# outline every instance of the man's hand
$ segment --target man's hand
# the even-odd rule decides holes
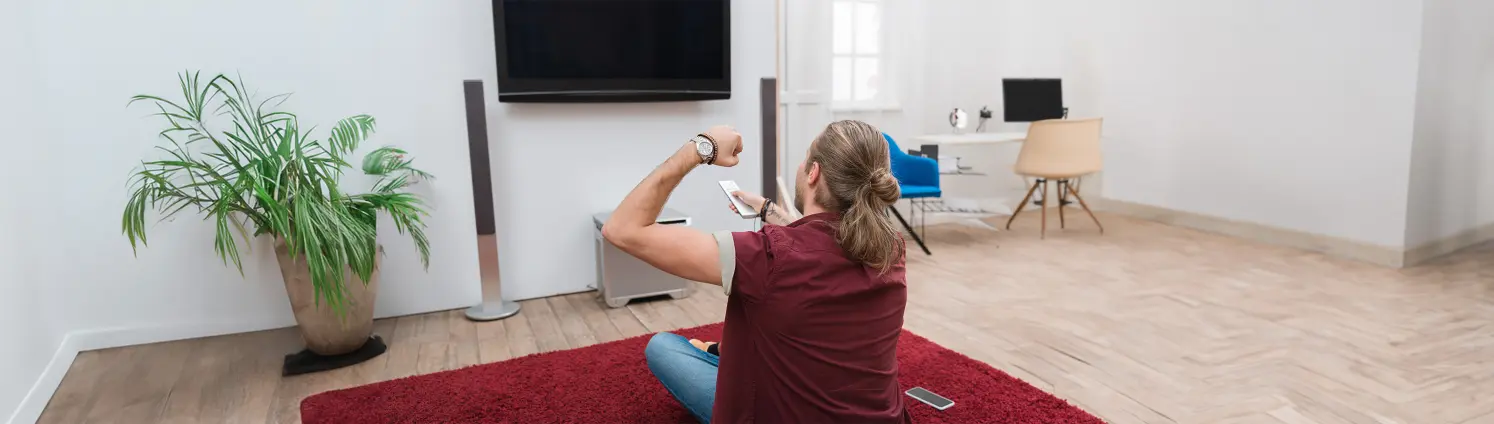
[[[740,199],[748,206],[761,214],[763,212],[761,209],[766,201],[765,197],[755,194],[743,191],[735,191],[730,194]],[[729,207],[733,213],[740,213],[734,204],[729,202]]]
[[[709,349],[711,345],[717,345],[717,352],[720,353],[722,348],[720,344],[716,342],[707,342],[697,339],[690,339],[689,342],[693,346],[701,351],[709,353]]]
[[[718,125],[707,130],[705,134],[716,142],[717,156],[713,164],[724,167],[732,167],[738,164],[740,161],[739,155],[742,151],[742,143],[741,136],[734,128],[724,125]]]
[[[776,201],[770,206],[771,211],[762,210],[763,206],[768,200],[764,197],[756,194],[743,191],[735,191],[730,194],[740,199],[746,204],[758,212],[759,216],[765,216],[765,221],[770,224],[779,225],[790,225],[796,218],[790,215],[784,207],[779,202],[781,201]],[[729,202],[728,207],[734,213],[740,213],[737,209],[735,205]]]

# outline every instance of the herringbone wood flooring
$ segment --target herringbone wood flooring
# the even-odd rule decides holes
[[[1108,233],[1100,236],[1086,220],[1039,241],[1035,214],[1026,214],[1009,233],[956,225],[929,228],[934,256],[910,254],[909,279],[911,290],[906,327],[943,345],[989,363],[1115,423],[1494,423],[1494,247],[1478,248],[1411,270],[1392,270],[1104,214]],[[706,286],[689,299],[632,304],[624,309],[607,309],[587,293],[526,301],[521,315],[495,323],[470,323],[453,311],[379,320],[375,331],[391,340],[391,351],[372,361],[343,370],[286,378],[278,377],[280,356],[299,347],[293,328],[81,353],[45,412],[41,422],[297,422],[299,400],[317,392],[713,322],[721,320],[725,297]]]

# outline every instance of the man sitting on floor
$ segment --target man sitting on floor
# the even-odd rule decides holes
[[[692,139],[649,175],[621,203],[603,229],[603,236],[621,249],[670,274],[723,287],[729,297],[722,343],[714,346],[668,333],[655,334],[644,351],[648,366],[665,387],[702,423],[762,422],[767,423],[811,422],[910,423],[899,389],[896,350],[906,303],[903,241],[886,216],[886,210],[899,196],[899,186],[890,171],[889,147],[876,127],[857,121],[833,122],[813,141],[796,174],[795,206],[808,215],[791,223],[783,209],[768,199],[744,193],[737,196],[761,212],[767,222],[760,231],[706,234],[684,226],[654,225],[667,198],[685,175],[699,164],[737,165],[741,136],[728,127],[716,127]]]

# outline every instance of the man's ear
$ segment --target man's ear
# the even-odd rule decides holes
[[[820,179],[820,165],[816,162],[811,162],[806,174],[806,184],[812,186],[816,186]]]

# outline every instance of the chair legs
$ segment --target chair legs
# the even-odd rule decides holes
[[[1037,179],[1013,212],[1006,225],[1006,229],[1009,230],[1016,217],[1025,207],[1033,197],[1035,193],[1039,194],[1043,200],[1038,202],[1042,208],[1040,222],[1040,238],[1045,238],[1046,228],[1046,213],[1049,196],[1047,189],[1050,181],[1046,179]],[[1067,197],[1071,194],[1088,214],[1099,229],[1100,234],[1104,233],[1103,227],[1095,215],[1081,196],[1071,180],[1058,180],[1053,182],[1057,184],[1058,194],[1058,210],[1061,229],[1066,228],[1066,219],[1062,205],[1069,203]]]
[[[1066,189],[1067,185],[1067,180],[1057,180],[1057,187],[1059,192],[1058,203],[1058,210],[1060,222],[1060,229],[1066,229],[1066,225],[1064,211],[1064,207],[1067,202],[1068,193]]]
[[[1046,212],[1050,197],[1047,192],[1048,182],[1046,179],[1039,179],[1037,184],[1041,185],[1041,192],[1043,201],[1041,205],[1041,216],[1040,239],[1045,239],[1046,225]]]
[[[1009,231],[1013,221],[1016,217],[1025,207],[1032,198],[1034,193],[1038,189],[1038,184],[1034,183],[1027,192],[1022,200],[1012,214],[1007,223],[1005,228]]]
[[[1097,218],[1090,209],[1076,190],[1071,185],[1068,187],[1071,194],[1073,194],[1085,211],[1092,219],[1098,228],[1100,233],[1103,234],[1104,230],[1102,226]]]
[[[924,251],[927,256],[932,254],[921,237],[911,226],[909,222],[903,217],[894,204],[894,205],[889,206],[889,209],[896,218],[913,238],[920,248]]]

